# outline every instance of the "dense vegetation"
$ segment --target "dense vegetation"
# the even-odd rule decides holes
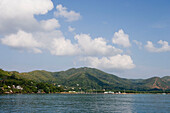
[[[36,82],[32,80],[27,80],[19,77],[18,72],[11,72],[3,71],[1,68],[0,71],[0,93],[51,93],[60,92],[64,90],[60,87],[58,87],[52,84],[40,82]]]
[[[3,79],[6,77],[8,78],[4,81],[7,83],[1,82],[1,87],[5,87],[10,86],[13,84],[16,86],[16,85],[20,85],[24,90],[20,92],[28,93],[32,92],[31,91],[36,93],[37,92],[41,89],[43,93],[43,91],[47,93],[50,92],[59,92],[63,89],[59,89],[57,86],[63,87],[64,91],[75,91],[79,92],[84,91],[93,92],[97,92],[110,91],[108,90],[115,91],[122,91],[127,90],[125,91],[131,93],[140,92],[153,92],[169,92],[170,90],[170,76],[166,76],[162,78],[157,77],[153,77],[148,79],[129,79],[121,78],[111,74],[106,73],[97,69],[84,67],[85,68],[73,68],[66,71],[56,72],[50,72],[42,70],[34,71],[26,73],[10,72],[8,72],[1,70],[1,75],[5,75],[6,76],[0,78],[4,78]],[[15,81],[15,83],[13,82],[11,81]],[[53,85],[51,84],[55,84],[55,86]]]
[[[21,72],[20,77],[25,78],[36,81],[41,82],[47,81],[49,83],[55,83],[59,85],[62,85],[65,89],[70,90],[82,91],[89,90],[104,90],[102,89],[109,90],[121,90],[140,91],[145,91],[160,90],[164,91],[166,90],[170,90],[170,76],[162,77],[164,78],[155,77],[147,79],[127,79],[121,78],[111,74],[109,74],[94,68],[89,68],[85,67],[83,68],[73,68],[66,71],[56,72],[50,72],[42,70],[43,71],[34,71],[26,73],[22,73]]]

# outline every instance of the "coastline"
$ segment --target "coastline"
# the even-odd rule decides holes
[[[145,92],[147,93],[108,93],[110,94],[103,93],[99,93],[85,92],[61,92],[47,93],[43,92],[39,93],[33,93],[35,92],[29,93],[12,93],[6,92],[4,93],[0,93],[0,95],[2,95],[6,94],[4,95],[9,94],[97,94],[110,95],[127,95],[131,94],[135,95],[140,94],[156,94],[165,95],[169,95],[170,93],[153,93],[147,92],[149,93]]]

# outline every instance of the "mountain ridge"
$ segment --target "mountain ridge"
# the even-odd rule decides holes
[[[104,89],[108,90],[117,89],[125,90],[123,89],[130,90],[141,90],[139,91],[146,90],[170,90],[170,76],[161,77],[153,77],[146,79],[128,79],[119,77],[113,74],[110,74],[105,72],[98,69],[85,67],[80,67],[82,68],[71,68],[65,71],[53,72],[51,72],[43,70],[37,70],[29,72],[22,73],[18,73],[18,76],[24,79],[33,80],[39,82],[43,82],[54,83],[62,86],[68,89],[70,88],[86,90],[84,89],[96,89],[100,90]]]

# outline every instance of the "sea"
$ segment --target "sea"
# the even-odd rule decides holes
[[[170,113],[170,95],[154,94],[7,94],[3,95],[0,95],[0,113]]]

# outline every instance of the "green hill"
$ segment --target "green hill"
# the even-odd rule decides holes
[[[62,87],[58,87],[53,84],[51,84],[43,82],[36,82],[32,80],[28,80],[28,79],[22,77],[20,73],[15,71],[10,72],[2,70],[1,68],[0,70],[0,94],[9,93],[39,93],[37,92],[44,93],[50,93],[59,92],[63,91]],[[28,74],[24,77],[28,77],[28,75],[31,79],[31,75]]]
[[[21,78],[24,78],[29,80],[33,80],[39,82],[47,82],[51,83],[56,82],[56,78],[54,77],[52,72],[44,71],[46,70],[38,70],[34,71],[26,73],[21,73],[19,74]]]
[[[153,77],[142,81],[142,85],[141,86],[147,89],[161,89],[165,90],[166,89],[170,89],[170,87],[169,83],[165,80],[159,77]]]
[[[109,74],[94,68],[90,68],[84,67],[82,68],[73,68],[65,71],[55,72],[50,72],[42,70],[40,71],[34,71],[26,73],[21,73],[20,72],[19,77],[24,78],[29,80],[33,80],[39,82],[43,82],[54,83],[58,85],[61,85],[67,89],[72,89],[77,90],[79,89],[84,90],[88,89],[90,90],[95,89],[100,90],[104,89],[109,90],[133,90],[137,90],[141,91],[146,90],[169,90],[170,88],[170,77],[168,76],[162,78],[156,77],[151,78],[147,79],[129,79],[121,78],[112,74]]]

